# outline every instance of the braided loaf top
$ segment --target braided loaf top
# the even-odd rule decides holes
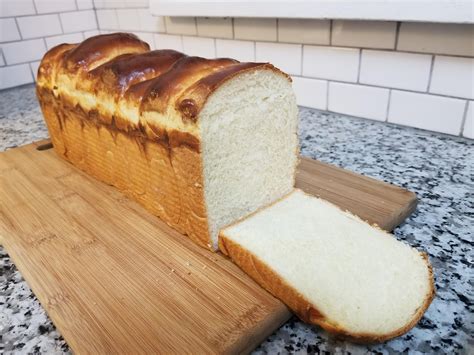
[[[38,73],[37,90],[41,101],[41,92],[45,90],[52,92],[55,97],[67,102],[71,107],[78,107],[104,124],[113,125],[124,132],[140,131],[152,138],[171,130],[176,130],[199,139],[199,134],[196,123],[200,113],[210,95],[226,82],[237,75],[257,70],[270,70],[291,80],[289,76],[268,63],[242,63],[229,58],[208,59],[190,56],[173,50],[160,50],[150,51],[149,45],[130,33],[114,33],[89,38],[79,44],[61,44],[47,52],[41,62]]]

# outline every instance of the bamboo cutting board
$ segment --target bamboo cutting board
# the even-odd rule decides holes
[[[291,316],[288,309],[256,284],[227,259],[197,246],[112,188],[89,177],[55,155],[47,140],[0,153],[0,233],[5,248],[59,330],[75,353],[246,353],[255,347]],[[376,222],[388,229],[392,228],[412,212],[416,204],[416,197],[408,191],[308,159],[302,159],[296,185],[308,192],[328,199],[372,222]]]

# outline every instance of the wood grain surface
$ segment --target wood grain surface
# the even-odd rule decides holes
[[[414,193],[395,185],[390,184],[324,163],[307,158],[302,158],[298,170],[296,180],[296,186],[308,193],[322,198],[331,202],[338,206],[355,214],[372,224],[377,224],[386,231],[391,231],[405,220],[415,210],[417,203],[417,198]]]
[[[284,305],[261,288],[222,255],[200,248],[114,189],[93,179],[56,156],[46,140],[0,153],[0,233],[5,248],[62,335],[75,353],[238,353],[250,351],[290,317],[290,313]],[[298,186],[308,192],[322,196],[370,221],[390,229],[414,208],[414,196],[404,190],[303,158],[298,175]]]

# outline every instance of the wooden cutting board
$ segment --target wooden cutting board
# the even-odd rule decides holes
[[[260,287],[223,256],[198,247],[112,188],[89,177],[55,155],[47,140],[0,153],[0,234],[5,248],[60,332],[75,353],[237,353],[250,351],[290,317],[288,309]],[[414,194],[402,189],[308,159],[302,159],[296,185],[302,189],[330,200],[370,221],[391,229],[413,211],[417,201]]]

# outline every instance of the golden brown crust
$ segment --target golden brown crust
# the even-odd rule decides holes
[[[113,58],[123,54],[148,52],[150,48],[148,44],[138,39],[138,37],[129,33],[114,33],[110,34],[94,36],[87,39],[66,54],[62,62],[63,67],[69,72],[73,72],[80,70],[89,71]]]
[[[58,66],[62,63],[62,59],[67,51],[69,51],[77,46],[77,44],[60,44],[47,52],[43,58],[38,69],[37,86],[41,87],[46,86],[53,88],[54,84],[55,77],[58,70]]]
[[[363,343],[376,343],[383,342],[406,333],[417,324],[431,303],[435,295],[435,290],[433,272],[426,253],[421,253],[429,270],[430,284],[430,288],[422,305],[413,316],[409,323],[402,327],[392,332],[385,334],[355,333],[345,330],[342,324],[338,324],[325,316],[324,312],[311,303],[285,280],[255,255],[225,235],[225,228],[219,233],[219,250],[228,257],[261,286],[288,306],[299,318],[308,323],[318,325],[327,331],[340,337],[349,339],[354,342]],[[259,210],[246,217],[246,219],[259,212]],[[240,223],[240,221],[234,223]]]
[[[115,119],[118,123],[117,128],[128,132],[140,129],[139,125],[121,111],[121,107],[137,108],[137,114],[141,116],[144,111],[154,112],[171,117],[177,116],[170,109],[174,110],[183,123],[170,122],[171,126],[180,126],[191,122],[195,123],[199,113],[206,102],[207,98],[225,82],[239,74],[258,69],[267,69],[292,79],[268,63],[241,63],[229,58],[211,59],[190,57],[172,50],[149,51],[149,46],[132,34],[118,33],[91,37],[78,45],[65,44],[60,45],[48,51],[40,65],[41,78],[38,82],[38,87],[55,87],[58,81],[59,90],[82,106],[84,102],[79,98],[84,93],[93,93],[103,101],[110,100],[115,103],[92,108],[98,111],[98,116],[103,123],[112,124]],[[91,107],[81,107],[86,111]],[[65,79],[68,86],[64,88]],[[143,126],[148,123],[141,121]]]
[[[199,151],[185,144],[174,146],[168,142],[155,141],[138,134],[134,135],[112,128],[91,117],[89,113],[55,98],[49,90],[39,88],[38,95],[55,151],[61,156],[77,167],[100,180],[116,187],[126,195],[137,201],[150,211],[182,234],[186,234],[193,240],[205,248],[209,248],[209,237],[206,210],[204,203],[201,158]]]
[[[141,107],[141,111],[156,111],[163,114],[168,109],[170,102],[184,90],[191,85],[202,78],[207,76],[212,73],[237,62],[231,59],[214,59],[214,60],[197,57],[189,57],[185,56],[176,62],[169,71],[153,80],[142,100]]]
[[[104,91],[115,97],[123,95],[131,86],[156,77],[169,70],[172,65],[179,59],[185,56],[184,54],[173,50],[158,50],[137,54],[123,54],[103,64],[88,73],[90,80],[95,81],[94,92]]]

